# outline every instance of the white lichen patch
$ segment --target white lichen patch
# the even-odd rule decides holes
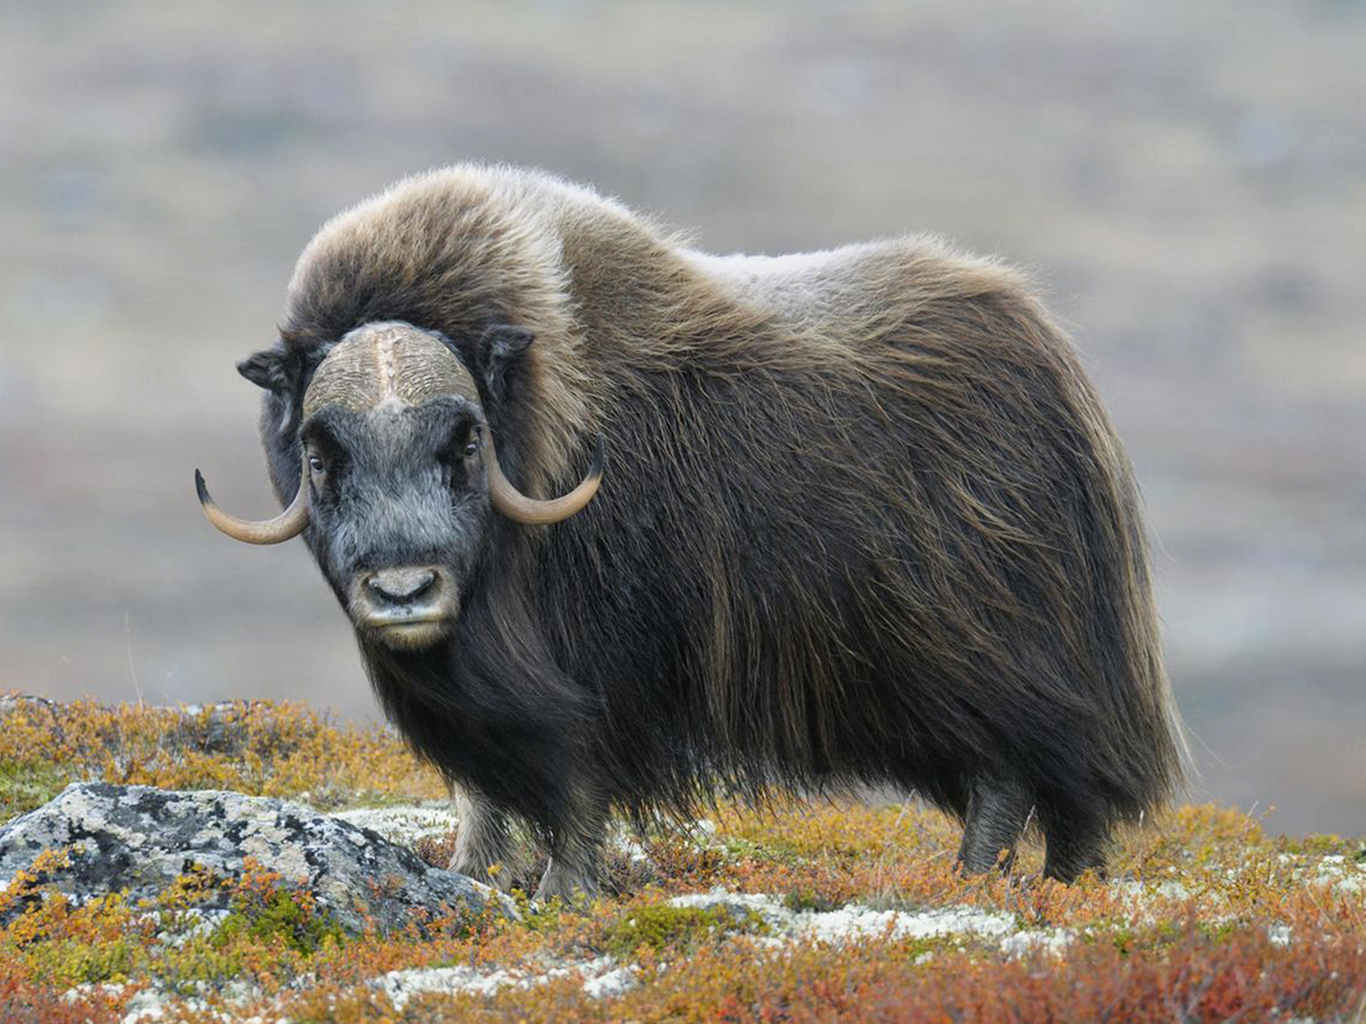
[[[230,916],[231,911],[224,909],[185,908],[169,913],[163,912],[141,915],[141,920],[163,925],[155,932],[155,940],[158,944],[171,948],[180,948],[192,940],[210,935]]]
[[[636,986],[636,968],[632,965],[614,969],[600,975],[586,979],[583,985],[584,992],[592,998],[601,998],[621,995]]]
[[[715,890],[709,893],[678,896],[669,901],[674,906],[699,908],[728,907],[757,914],[766,922],[772,935],[794,941],[817,941],[835,944],[865,938],[917,939],[960,935],[991,939],[998,939],[1015,932],[1017,925],[1014,915],[965,907],[950,907],[921,911],[879,910],[856,904],[830,911],[791,910],[772,896],[730,893],[723,890]]]
[[[1036,954],[1055,957],[1063,956],[1077,936],[1077,931],[1069,928],[1057,929],[1033,929],[1020,931],[1006,937],[1001,941],[1000,948],[1005,954],[1020,957]]]
[[[1293,939],[1293,931],[1289,926],[1277,924],[1269,926],[1267,930],[1267,936],[1269,941],[1272,945],[1282,947],[1289,946]]]
[[[464,965],[434,968],[420,968],[390,971],[370,984],[384,992],[398,1012],[402,1012],[409,1000],[420,994],[436,994],[453,995],[465,993],[490,996],[507,987],[528,988],[577,973],[583,978],[583,990],[593,998],[622,994],[634,985],[634,967],[618,967],[612,958],[604,956],[588,961],[555,966],[541,972],[516,968],[482,969]]]
[[[218,994],[221,1008],[215,1008],[203,995],[184,997],[156,987],[143,988],[133,993],[125,1004],[121,1024],[154,1024],[158,1022],[183,1020],[186,1013],[230,1024],[292,1024],[286,1017],[253,1015],[244,1017],[232,1009],[259,1001],[262,994],[259,987],[240,981],[229,981]],[[125,992],[127,985],[107,982],[99,984],[84,984],[72,987],[63,994],[64,1001],[71,1003],[83,995],[99,994],[117,997]],[[199,992],[206,993],[209,987],[201,981],[193,986]]]
[[[1366,891],[1366,864],[1359,860],[1350,860],[1342,855],[1325,855],[1319,861],[1312,883],[1322,885],[1330,885],[1338,891],[1351,894]]]
[[[419,839],[442,837],[456,830],[459,818],[445,805],[409,805],[380,808],[365,808],[335,812],[333,816],[377,833],[390,842],[409,847]]]

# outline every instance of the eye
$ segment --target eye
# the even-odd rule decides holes
[[[454,428],[437,455],[438,460],[450,471],[455,472],[457,480],[462,480],[468,471],[466,461],[474,457],[479,452],[481,443],[481,431],[476,424],[466,422],[458,425]]]
[[[481,431],[478,425],[471,424],[468,430],[468,435],[460,446],[459,449],[464,458],[471,458],[478,452],[481,439]]]
[[[326,470],[326,463],[320,456],[315,453],[310,453],[308,457],[308,462],[312,472],[322,475]]]

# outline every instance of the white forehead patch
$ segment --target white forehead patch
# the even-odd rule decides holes
[[[338,404],[358,412],[382,407],[392,409],[418,405],[443,395],[457,395],[478,403],[478,394],[472,377],[447,345],[430,333],[401,321],[369,323],[347,333],[319,365],[305,398],[305,414],[324,405]]]

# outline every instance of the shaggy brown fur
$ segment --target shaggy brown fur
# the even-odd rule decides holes
[[[505,472],[529,495],[558,495],[582,478],[595,437],[604,436],[609,462],[601,491],[584,512],[551,528],[501,527],[490,572],[450,651],[418,667],[365,649],[380,699],[417,748],[476,795],[481,858],[511,811],[540,824],[570,874],[562,885],[588,885],[604,809],[690,811],[719,788],[747,792],[868,782],[911,787],[969,821],[962,858],[979,871],[1012,845],[1031,807],[1048,839],[1048,872],[1066,878],[1099,862],[1109,828],[1163,802],[1181,776],[1179,729],[1162,664],[1142,522],[1131,470],[1072,347],[1012,270],[914,237],[795,257],[710,257],[598,195],[540,174],[463,165],[409,179],[330,221],[304,251],[291,284],[280,337],[307,374],[326,346],[368,321],[401,320],[450,338],[479,378],[476,342],[490,325],[511,324],[535,333],[506,394],[483,397]],[[282,498],[298,483],[298,418],[286,395],[269,397],[262,428]],[[544,764],[547,730],[559,730],[557,762]],[[503,705],[516,708],[525,728],[498,726]]]

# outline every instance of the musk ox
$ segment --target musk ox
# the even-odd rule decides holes
[[[241,362],[239,372],[266,391],[259,428],[283,514],[258,524],[219,511],[196,474],[201,501],[214,524],[237,539],[268,544],[302,534],[351,621],[379,703],[415,749],[463,792],[464,814],[453,868],[478,877],[508,858],[510,820],[529,821],[551,852],[539,895],[592,892],[608,814],[691,813],[717,793],[817,792],[850,785],[887,784],[918,793],[964,820],[960,862],[970,872],[1006,862],[1031,818],[1045,834],[1047,875],[1066,880],[1102,863],[1110,829],[1160,804],[1179,782],[1181,736],[1162,662],[1143,525],[1131,469],[1072,347],[1014,271],[916,237],[786,257],[709,256],[610,200],[540,173],[464,165],[408,179],[328,222],[304,250],[290,284],[278,344]]]

